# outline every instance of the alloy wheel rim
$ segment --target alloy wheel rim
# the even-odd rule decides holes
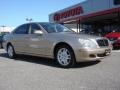
[[[65,66],[69,65],[69,64],[71,60],[71,55],[68,49],[64,48],[60,48],[62,49],[59,49],[57,56],[58,61],[61,65]]]
[[[9,46],[8,49],[8,53],[9,57],[13,57],[13,50],[12,46]]]

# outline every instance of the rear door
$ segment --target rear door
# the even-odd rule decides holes
[[[28,37],[30,25],[29,24],[26,24],[22,25],[14,30],[12,37],[13,35],[12,40],[13,41],[11,41],[16,51],[21,52],[29,53],[27,52],[29,52],[28,43],[29,37]]]

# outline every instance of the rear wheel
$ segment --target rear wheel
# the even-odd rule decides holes
[[[10,58],[14,58],[16,54],[15,55],[14,47],[12,45],[8,45],[7,48],[7,53],[9,57]]]
[[[56,49],[55,55],[57,62],[60,66],[64,68],[68,68],[74,66],[75,62],[75,58],[73,50],[68,46],[66,45],[62,46],[61,46]]]

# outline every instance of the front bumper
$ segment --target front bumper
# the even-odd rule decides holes
[[[90,61],[95,61],[101,59],[103,59],[105,56],[110,54],[112,49],[111,47],[104,47],[104,48],[90,49],[80,49],[75,53],[76,59],[77,62],[81,62]]]

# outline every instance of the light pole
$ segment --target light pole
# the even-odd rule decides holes
[[[33,20],[32,18],[26,18],[26,22],[27,20],[30,24]]]
[[[7,26],[3,25],[0,27],[2,27],[2,31],[4,31],[4,28]],[[1,30],[0,32],[1,34]]]

